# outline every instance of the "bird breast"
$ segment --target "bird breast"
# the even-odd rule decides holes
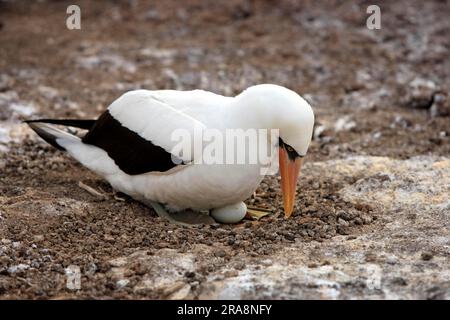
[[[216,165],[195,164],[188,165],[167,175],[154,174],[150,173],[136,176],[129,176],[129,179],[111,179],[110,183],[117,189],[134,197],[139,200],[147,199],[170,205],[171,207],[181,209],[191,208],[197,210],[206,210],[219,207],[244,200],[250,197],[262,180],[261,167],[258,165]]]

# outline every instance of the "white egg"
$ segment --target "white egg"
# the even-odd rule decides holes
[[[247,210],[245,203],[241,202],[238,203],[211,210],[211,215],[217,222],[230,224],[239,222],[245,217]]]

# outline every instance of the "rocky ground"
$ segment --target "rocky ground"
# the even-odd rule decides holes
[[[67,30],[65,25],[67,1],[0,1],[0,299],[124,298],[199,299],[217,298],[422,299],[450,299],[450,75],[449,1],[399,1],[381,2],[382,30],[367,30],[366,23],[368,1],[278,1],[182,1],[163,1],[151,4],[138,0],[105,2],[77,1],[82,11],[82,30]],[[29,118],[46,117],[94,118],[116,98],[129,89],[204,89],[232,96],[251,84],[276,83],[300,92],[312,105],[316,115],[315,134],[299,184],[298,207],[289,221],[282,218],[278,177],[268,176],[247,204],[270,209],[274,214],[257,221],[246,220],[239,224],[183,228],[162,222],[151,209],[122,195],[115,195],[109,185],[63,154],[42,143],[20,120]],[[78,269],[81,275],[81,289],[72,288],[70,280]],[[79,187],[80,182],[101,192],[99,197]]]

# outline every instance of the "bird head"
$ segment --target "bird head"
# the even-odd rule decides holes
[[[253,111],[254,123],[262,124],[266,127],[279,130],[278,153],[279,151],[279,169],[281,177],[281,187],[283,195],[284,209],[286,218],[290,217],[294,208],[297,182],[301,169],[302,164],[312,138],[314,122],[314,114],[312,109],[308,102],[295,92],[286,88],[280,86],[269,84],[264,84],[251,87],[244,91],[241,98]]]
[[[281,177],[281,187],[283,195],[284,209],[286,218],[290,217],[294,209],[297,182],[303,162],[305,156],[312,138],[314,121],[314,115],[312,109],[308,103],[302,98],[295,93],[286,103],[284,109],[286,109],[285,113],[290,115],[286,117],[281,117],[282,122],[280,123],[279,134],[279,169]]]

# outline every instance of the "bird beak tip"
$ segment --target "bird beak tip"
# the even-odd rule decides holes
[[[293,209],[290,210],[285,208],[285,219],[287,219],[291,217],[293,210]]]

